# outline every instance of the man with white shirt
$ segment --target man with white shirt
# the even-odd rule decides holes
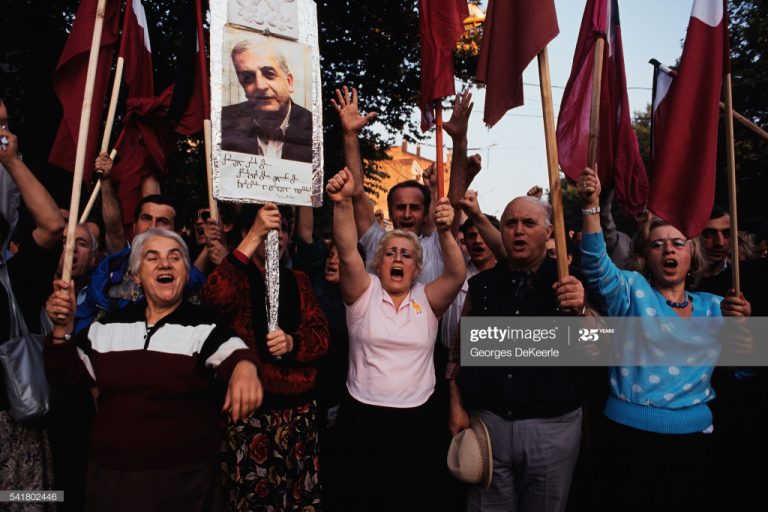
[[[312,160],[312,113],[291,100],[291,95],[294,91],[294,79],[284,55],[270,44],[244,40],[234,45],[231,55],[238,79],[245,93],[247,101],[222,108],[222,149],[280,159],[308,162]]]

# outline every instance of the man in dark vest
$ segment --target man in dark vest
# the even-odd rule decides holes
[[[469,414],[484,421],[490,435],[493,454],[493,472],[490,488],[482,491],[474,487],[468,491],[468,511],[515,510],[564,511],[579,449],[585,381],[582,369],[561,367],[459,367],[458,335],[454,341],[447,370],[451,395],[450,429],[453,435],[470,426]],[[556,260],[547,257],[545,245],[552,231],[549,206],[535,197],[517,197],[508,204],[501,218],[501,236],[508,258],[471,278],[462,316],[554,316],[585,312],[584,287],[574,275],[558,280]]]

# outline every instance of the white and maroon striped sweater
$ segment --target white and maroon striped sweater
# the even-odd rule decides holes
[[[133,305],[96,322],[69,342],[55,345],[47,341],[44,351],[47,376],[52,387],[97,387],[100,392],[91,436],[91,460],[101,467],[130,470],[170,467],[210,456],[218,450],[222,431],[221,411],[223,390],[235,365],[243,359],[257,363],[258,355],[212,313],[185,301],[177,309],[153,326],[146,325],[144,304]]]

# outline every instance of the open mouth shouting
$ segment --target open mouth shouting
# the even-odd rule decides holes
[[[662,264],[665,269],[676,269],[678,266],[678,261],[674,259],[670,258],[668,258],[663,260]]]
[[[403,267],[399,266],[393,266],[391,270],[390,271],[390,276],[393,278],[398,279],[402,279],[404,276],[404,271]]]

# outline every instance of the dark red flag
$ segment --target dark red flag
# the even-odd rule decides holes
[[[420,39],[421,61],[421,99],[420,106],[422,113],[421,130],[428,131],[434,125],[434,101],[455,94],[452,53],[460,36],[464,31],[463,20],[469,16],[468,6],[466,0],[420,0]]]
[[[586,5],[577,42],[571,73],[562,98],[557,128],[557,139],[559,163],[566,175],[574,181],[589,164],[588,157],[592,84],[596,42],[600,39],[605,39],[601,78],[597,169],[604,188],[615,188],[617,197],[629,214],[638,214],[645,209],[648,191],[648,181],[636,136],[632,127],[626,85],[618,7],[617,0],[589,0]]]
[[[53,79],[54,89],[62,105],[63,115],[49,158],[52,164],[70,171],[74,172],[77,145],[91,44],[96,17],[97,0],[81,0],[75,20],[59,60]],[[107,0],[92,101],[85,159],[84,182],[89,184],[98,143],[105,97],[108,88],[114,48],[118,38],[120,5],[119,0]]]
[[[695,0],[677,76],[665,91],[658,91],[654,103],[654,169],[650,188],[648,209],[677,227],[688,237],[697,236],[706,225],[714,202],[719,106],[723,75],[727,70],[727,11],[724,0]]]
[[[175,150],[176,136],[174,132],[186,135],[197,133],[203,130],[203,121],[209,113],[207,68],[205,57],[202,24],[203,19],[200,0],[191,0],[188,7],[181,15],[182,52],[178,55],[179,65],[176,82],[168,87],[158,97],[129,98],[126,104],[122,142],[118,149],[118,159],[113,169],[113,175],[118,184],[118,194],[125,224],[132,224],[135,207],[141,197],[141,183],[144,177],[154,174],[164,174],[168,170],[166,156]]]
[[[123,28],[118,56],[124,58],[123,82],[128,86],[128,98],[149,97],[154,95],[153,63],[147,19],[141,0],[128,0],[126,4],[126,11],[124,17]]]
[[[478,63],[477,80],[486,84],[484,116],[484,122],[491,128],[509,110],[524,104],[522,76],[523,72],[533,58],[540,53],[559,32],[555,8],[553,0],[489,0]]]

